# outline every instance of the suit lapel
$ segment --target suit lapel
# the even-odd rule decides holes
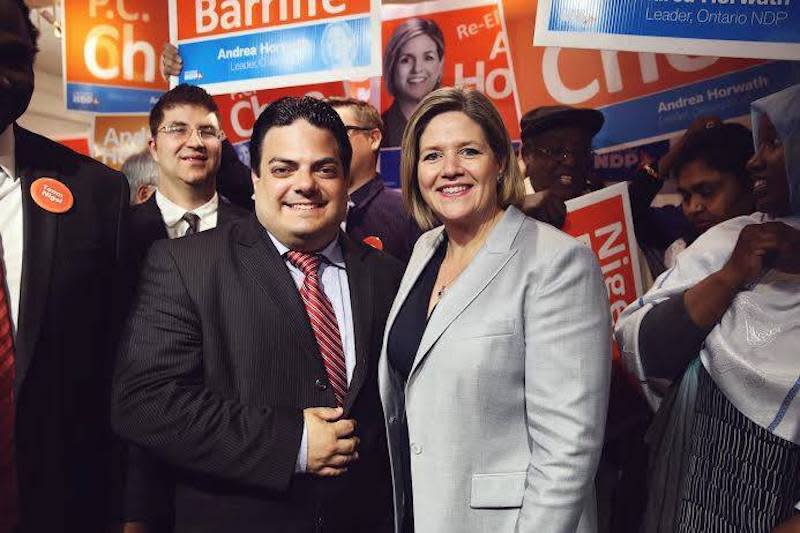
[[[266,235],[259,234],[264,231],[254,213],[243,226],[246,228],[239,240],[239,248],[243,266],[256,286],[260,288],[276,307],[280,308],[286,315],[288,324],[297,329],[296,337],[306,352],[320,359],[318,347],[302,300],[282,257]]]
[[[432,347],[450,325],[497,275],[516,252],[512,245],[525,216],[513,207],[509,207],[498,224],[493,228],[484,245],[471,262],[447,291],[430,317],[419,346],[407,383],[410,384],[417,370],[429,353]]]
[[[356,365],[345,400],[344,407],[345,415],[347,415],[363,384],[369,364],[368,358],[373,332],[373,313],[374,285],[373,272],[366,262],[366,251],[359,248],[346,234],[341,234],[340,241],[345,261],[354,327]]]
[[[136,234],[144,237],[146,242],[151,243],[163,239],[167,239],[168,235],[164,221],[160,210],[156,201],[156,195],[152,194],[148,200],[143,204],[142,208],[145,214],[142,218],[143,228],[135,228]]]
[[[31,184],[40,177],[44,176],[45,172],[36,166],[35,161],[47,161],[47,154],[41,152],[42,147],[37,148],[36,139],[28,135],[26,131],[15,126],[16,159],[17,173],[21,180],[23,219],[23,257],[19,308],[18,331],[15,341],[16,368],[15,387],[17,393],[24,380],[35,352],[49,290],[53,259],[58,227],[59,215],[46,211],[35,204],[30,195]],[[64,177],[50,170],[46,176],[65,181]]]

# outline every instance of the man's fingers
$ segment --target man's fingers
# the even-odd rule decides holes
[[[329,422],[333,422],[337,420],[341,417],[343,413],[343,409],[340,407],[333,408],[329,407],[319,407],[315,408],[311,408],[310,410],[313,414],[322,419]]]
[[[347,472],[347,468],[324,467],[318,471],[317,475],[321,477],[334,477],[339,476]]]
[[[352,463],[358,460],[359,456],[356,452],[351,454],[337,454],[331,457],[325,461],[325,467],[339,468],[343,468]]]
[[[355,430],[356,424],[355,420],[351,419],[345,419],[334,422],[333,426],[335,434],[338,438],[345,437],[352,434]]]

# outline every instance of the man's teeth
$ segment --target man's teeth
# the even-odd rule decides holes
[[[309,210],[314,208],[318,206],[315,204],[293,204],[289,206],[293,209],[308,210]]]

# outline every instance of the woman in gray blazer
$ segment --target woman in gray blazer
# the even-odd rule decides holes
[[[559,231],[522,214],[523,183],[506,129],[494,105],[479,92],[447,88],[428,94],[410,120],[404,134],[401,167],[404,200],[421,227],[442,223],[419,238],[389,316],[379,370],[380,390],[386,418],[394,488],[397,531],[423,533],[575,532],[595,530],[593,481],[602,443],[608,392],[610,358],[610,323],[607,295],[593,251]]]

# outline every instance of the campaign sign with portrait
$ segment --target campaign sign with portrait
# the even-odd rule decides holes
[[[534,38],[534,45],[635,51],[722,56],[729,57],[796,60],[800,55],[800,4],[786,0],[717,0],[713,1],[673,0],[627,0],[623,2],[610,2],[606,0],[589,0],[578,2],[570,0],[539,0]]]
[[[176,82],[200,85],[212,95],[380,76],[380,0],[280,0],[259,2],[247,0],[170,0],[170,39],[177,45],[183,61],[183,68]]]
[[[593,249],[598,258],[608,294],[612,318],[614,324],[626,306],[643,294],[637,242],[634,231],[627,183],[619,183],[567,201],[567,218],[562,230]]]
[[[406,5],[384,5],[382,10],[383,70],[381,97],[381,109],[385,130],[383,147],[398,147],[400,143],[405,124],[424,96],[441,86],[471,87],[487,95],[501,113],[513,139],[519,139],[519,106],[501,3],[495,1],[479,0],[443,0]]]
[[[274,101],[283,97],[290,96],[298,97],[309,96],[320,98],[339,96],[345,96],[345,88],[343,82],[331,82],[321,84],[243,92],[214,96],[214,100],[220,111],[222,129],[235,149],[240,160],[246,165],[250,165],[249,143],[255,121],[267,105]]]
[[[159,73],[159,56],[161,48],[168,39],[167,9],[164,0],[64,0],[64,35],[62,41],[62,59],[65,102],[67,110],[101,113],[147,113],[169,86]]]

